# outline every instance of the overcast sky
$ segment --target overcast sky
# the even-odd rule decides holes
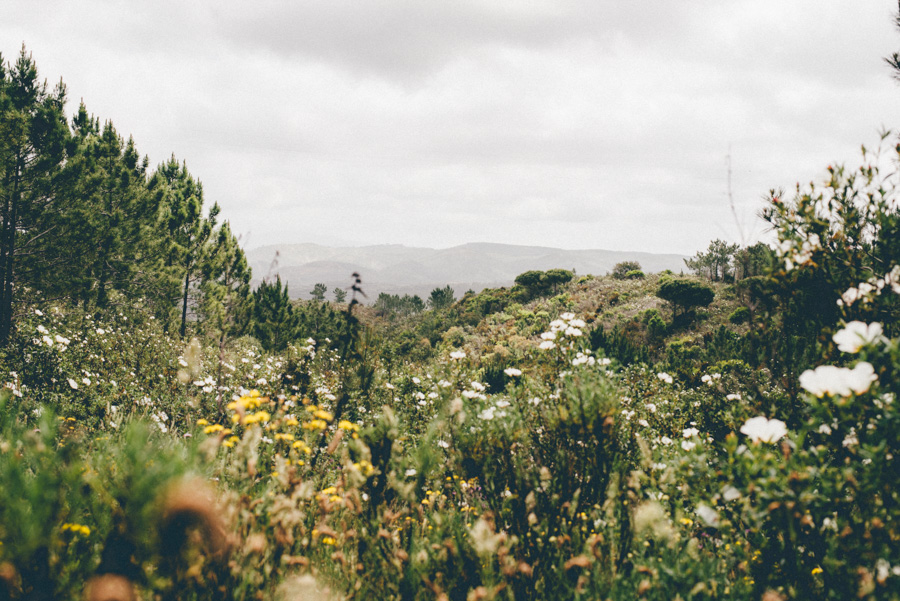
[[[203,184],[207,203],[216,202],[249,248],[279,241],[353,245],[391,243],[439,248],[480,241],[576,248],[693,253],[716,237],[747,243],[762,235],[763,226],[755,217],[767,190],[821,179],[829,162],[857,164],[860,144],[874,145],[880,128],[900,127],[900,88],[881,58],[900,49],[900,33],[892,26],[896,0],[581,0],[448,0],[200,1],[2,0],[0,7],[0,53],[9,61],[25,42],[44,78],[67,83],[71,112],[82,98],[91,114],[111,122],[157,165],[174,153]],[[730,149],[736,219],[728,205],[727,158]]]

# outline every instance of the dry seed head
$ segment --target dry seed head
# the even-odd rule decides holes
[[[92,577],[85,585],[85,601],[132,601],[136,598],[134,588],[130,580],[123,576],[115,574],[105,574]]]
[[[203,534],[205,545],[211,554],[226,552],[228,545],[224,523],[214,500],[214,493],[204,481],[197,479],[191,479],[178,482],[166,492],[163,502],[163,523],[160,534],[165,551],[177,553],[181,549],[187,539],[187,529],[198,526]]]

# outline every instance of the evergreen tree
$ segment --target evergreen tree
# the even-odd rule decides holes
[[[0,67],[0,346],[7,342],[14,326],[14,314],[19,294],[28,286],[34,286],[56,263],[65,259],[64,255],[52,255],[61,248],[53,243],[59,229],[56,183],[64,165],[68,128],[64,114],[65,88],[61,82],[50,92],[46,83],[39,82],[35,63],[23,48],[18,59],[10,68]]]
[[[428,303],[434,309],[440,309],[448,307],[452,305],[455,299],[453,289],[448,285],[443,288],[436,288],[431,291]]]
[[[345,290],[339,287],[335,287],[333,291],[335,302],[340,304],[346,302],[346,296],[347,294]]]
[[[310,293],[313,300],[321,302],[325,300],[325,295],[327,291],[327,286],[322,283],[316,283],[313,289]]]
[[[251,271],[245,255],[232,231],[228,222],[224,222],[217,230],[207,246],[202,264],[203,271],[201,312],[208,330],[216,333],[220,338],[241,336],[250,322],[251,298],[250,284]]]
[[[192,293],[199,289],[202,273],[203,250],[214,230],[220,208],[214,203],[207,216],[203,215],[203,186],[189,174],[185,165],[178,163],[174,156],[160,166],[150,181],[149,187],[162,211],[162,220],[168,243],[166,256],[163,266],[169,276],[179,282],[181,315],[179,332],[181,337],[185,337],[189,305],[192,300]]]
[[[297,319],[289,297],[287,284],[283,288],[279,275],[274,283],[262,282],[253,293],[253,310],[252,333],[266,350],[283,350],[296,337],[297,325]]]
[[[83,103],[73,121],[72,151],[66,166],[64,185],[60,192],[67,204],[66,218],[67,245],[74,264],[67,270],[69,295],[86,303],[91,303],[102,309],[110,303],[110,290],[118,290],[132,296],[149,292],[142,281],[152,270],[152,246],[147,239],[153,234],[157,211],[146,189],[147,159],[141,160],[131,138],[125,143],[111,123],[106,123],[101,133],[95,119],[87,116]]]

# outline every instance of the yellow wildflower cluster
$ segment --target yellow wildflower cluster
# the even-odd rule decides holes
[[[243,396],[227,405],[228,410],[243,412],[249,411],[257,409],[265,403],[269,403],[269,398],[261,396],[258,390],[253,390],[247,395]]]
[[[91,531],[88,526],[71,523],[66,523],[62,525],[61,530],[62,532],[70,531],[76,534],[80,534],[85,537],[90,535]]]
[[[312,450],[303,440],[299,440],[294,442],[291,446],[295,449],[299,450],[307,455],[312,455]]]
[[[263,409],[245,417],[242,423],[245,425],[249,425],[267,423],[271,418],[271,414]],[[239,414],[232,415],[232,421],[236,423],[240,420]]]
[[[317,430],[321,431],[326,429],[328,425],[326,421],[321,419],[315,419],[304,423],[302,427],[308,430]]]

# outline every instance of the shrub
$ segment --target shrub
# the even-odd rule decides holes
[[[633,270],[625,273],[624,279],[641,279],[645,278],[644,272],[640,270]]]
[[[679,318],[679,307],[682,315],[687,315],[694,307],[705,307],[712,303],[715,295],[714,291],[709,287],[694,281],[685,279],[671,279],[661,284],[656,293],[658,297],[668,301],[672,307],[673,319]]]
[[[740,324],[744,323],[748,321],[750,316],[750,310],[746,307],[737,307],[729,316],[729,321],[734,324]]]
[[[615,265],[611,273],[612,277],[616,279],[626,279],[630,272],[638,271],[642,270],[640,264],[636,261],[623,261]]]

